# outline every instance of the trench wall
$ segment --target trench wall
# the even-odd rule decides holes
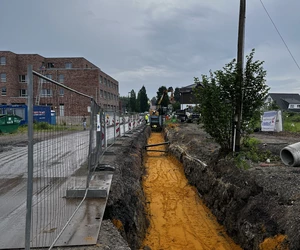
[[[123,147],[118,153],[118,155],[114,163],[110,163],[115,167],[114,175],[106,208],[104,219],[110,219],[118,229],[122,236],[128,243],[131,249],[139,249],[145,236],[149,222],[147,218],[145,199],[144,193],[142,187],[142,177],[144,173],[143,160],[143,153],[144,147],[147,143],[147,140],[150,135],[151,131],[149,126],[145,126],[145,127],[135,132],[131,136],[126,138],[126,143],[123,142]]]
[[[192,157],[181,148],[177,138],[168,133],[166,140],[170,140],[169,152],[182,162],[185,174],[190,184],[196,187],[200,196],[221,224],[225,226],[228,233],[244,250],[260,249],[260,245],[265,239],[281,235],[288,237],[276,245],[277,248],[261,248],[265,249],[300,249],[300,197],[296,195],[300,193],[300,185],[293,185],[300,177],[300,170],[290,169],[274,169],[255,168],[247,171],[237,168],[234,163],[224,159],[215,159],[207,165],[201,161],[201,154],[196,158]],[[151,132],[149,127],[145,125],[145,128],[135,133],[118,154],[117,160],[112,165],[116,167],[104,219],[110,219],[114,224],[132,249],[139,249],[145,236],[149,223],[146,212],[146,201],[142,187],[142,177],[144,173],[143,160],[144,147]],[[278,178],[274,171],[285,171]]]
[[[243,249],[299,249],[299,220],[294,218],[292,213],[299,214],[299,206],[293,206],[288,202],[291,198],[283,191],[289,187],[276,188],[275,182],[272,179],[272,170],[255,169],[247,171],[237,168],[234,163],[224,159],[217,159],[211,162],[207,165],[198,159],[191,156],[182,148],[171,140],[171,144],[169,150],[176,158],[182,162],[185,174],[190,184],[196,187],[203,200],[217,218],[218,221],[225,226],[228,233]],[[267,238],[274,239],[272,243],[276,247],[261,248],[260,244]],[[283,234],[285,238],[276,243],[276,236]],[[291,178],[290,175],[286,178]]]

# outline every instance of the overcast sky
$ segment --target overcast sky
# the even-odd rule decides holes
[[[193,84],[193,78],[202,74],[208,74],[210,69],[214,71],[222,67],[236,57],[239,5],[240,0],[50,0],[46,1],[36,0],[0,0],[0,50],[7,50],[17,53],[36,53],[46,57],[84,57],[99,67],[106,73],[118,80],[120,85],[120,96],[126,96],[133,88],[137,93],[144,84],[149,98],[156,96],[156,92],[160,86],[173,87],[181,87]],[[255,59],[265,61],[264,67],[267,71],[267,83],[271,88],[271,92],[300,93],[300,71],[288,52],[264,10],[259,0],[247,0],[247,7],[245,50],[245,54],[249,54],[252,48],[256,49]],[[300,5],[300,0],[263,0],[268,11],[296,60],[300,65],[300,36],[299,32],[300,17],[299,13]]]

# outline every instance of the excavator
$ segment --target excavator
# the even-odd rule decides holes
[[[170,103],[172,104],[175,102],[174,97],[173,89],[174,88],[170,87],[164,91],[161,97],[157,103],[157,110],[150,110],[149,122],[150,126],[153,131],[160,131],[162,130],[165,118],[165,116],[168,110],[168,107],[165,107],[161,105],[162,101],[166,95],[167,96],[168,96]],[[169,91],[171,93],[170,98],[168,95]]]

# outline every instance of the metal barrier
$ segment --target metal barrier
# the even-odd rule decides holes
[[[95,169],[101,161],[101,157],[109,146],[114,144],[118,137],[125,136],[137,127],[139,118],[137,115],[125,116],[117,112],[105,111],[96,103],[92,97],[73,89],[32,70],[32,66],[28,66],[28,151],[25,149],[9,152],[3,162],[12,166],[6,170],[5,177],[9,180],[20,177],[22,187],[9,190],[7,196],[13,199],[18,196],[11,209],[15,209],[13,217],[9,224],[4,218],[6,214],[0,215],[0,228],[6,228],[6,232],[0,232],[0,248],[12,249],[25,247],[25,249],[45,247],[51,248],[59,242],[63,242],[69,226],[77,227],[71,222],[88,195],[91,180]],[[52,106],[51,119],[42,123],[44,112],[34,112],[34,106],[48,106]],[[18,237],[18,233],[11,234],[16,228],[22,232],[22,236]],[[20,193],[27,194],[27,199],[20,197]],[[0,163],[0,168],[3,172],[6,166]],[[14,168],[18,161],[26,161]],[[78,197],[78,190],[83,191]],[[27,185],[21,181],[25,178]],[[11,237],[18,238],[14,242]],[[5,237],[10,243],[5,243]],[[15,153],[18,157],[13,157]],[[21,204],[16,205],[17,201]]]

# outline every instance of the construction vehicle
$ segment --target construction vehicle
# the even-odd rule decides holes
[[[169,92],[171,93],[171,95],[169,99],[170,103],[174,103],[174,98],[173,89],[174,88],[170,87],[164,91],[161,97],[157,103],[157,110],[150,110],[149,122],[150,126],[153,131],[162,131],[165,118],[165,116],[166,114],[169,109],[168,107],[165,107],[161,105],[162,101],[166,95],[167,97]]]
[[[195,121],[199,120],[200,116],[201,115],[195,112],[194,111],[192,107],[188,107],[188,108],[181,110],[176,110],[176,113],[177,119],[181,121],[181,122],[185,122],[192,123],[194,121]]]

